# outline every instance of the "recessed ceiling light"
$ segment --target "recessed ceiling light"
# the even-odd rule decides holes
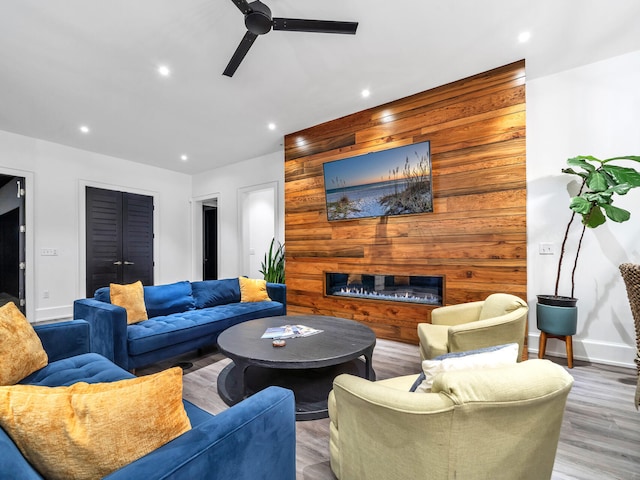
[[[164,65],[160,65],[157,70],[158,72],[161,76],[168,77],[171,73],[171,71],[168,66]]]
[[[79,129],[82,133],[86,134],[90,132],[90,128],[88,126],[84,125],[83,125],[79,127]]]
[[[367,89],[363,89],[361,93],[361,94],[363,98],[367,98],[369,97],[371,92]]]
[[[523,43],[527,42],[530,38],[531,37],[531,33],[527,31],[520,33],[518,37],[519,42]]]
[[[275,130],[276,128],[276,124],[272,122],[268,124],[268,128],[271,130]]]
[[[186,154],[182,154],[180,157],[180,158],[182,161],[186,161],[188,160],[188,156]]]

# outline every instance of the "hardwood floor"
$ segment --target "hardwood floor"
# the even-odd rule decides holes
[[[640,412],[634,408],[633,401],[636,381],[635,370],[575,361],[573,369],[568,370],[575,379],[574,385],[568,399],[552,479],[557,480],[577,479],[582,480],[640,480]],[[204,409],[214,414],[228,408],[217,394],[216,383],[217,376],[230,360],[216,350],[200,355],[187,355],[140,370],[138,374],[148,374],[173,365],[181,361],[193,362],[193,366],[185,370],[184,385],[184,397]],[[296,423],[297,445],[297,480],[336,480],[330,469],[328,445],[329,419],[322,419]],[[418,346],[385,340],[378,340],[373,359],[373,366],[379,379],[420,372]],[[566,359],[551,358],[556,362],[566,367]]]

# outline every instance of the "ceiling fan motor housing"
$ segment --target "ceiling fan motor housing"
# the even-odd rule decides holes
[[[249,4],[252,9],[252,11],[245,15],[245,25],[248,31],[257,35],[267,34],[272,29],[272,16],[270,8],[259,1],[255,1]]]
[[[245,0],[231,0],[244,16],[245,24],[247,31],[241,41],[224,71],[222,74],[231,78],[259,35],[263,35],[272,30],[299,32],[334,33],[339,34],[355,34],[358,24],[357,22],[328,21],[324,20],[281,18],[273,18],[269,7],[259,0],[249,3]]]

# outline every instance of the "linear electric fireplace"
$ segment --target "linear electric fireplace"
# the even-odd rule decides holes
[[[443,305],[444,285],[444,276],[384,275],[337,273],[326,273],[326,295],[333,296],[358,298],[415,303],[439,306]]]

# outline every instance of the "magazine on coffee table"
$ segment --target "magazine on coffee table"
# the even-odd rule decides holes
[[[305,337],[313,335],[323,331],[302,325],[283,325],[285,326],[267,328],[261,338],[265,339],[281,339]]]

